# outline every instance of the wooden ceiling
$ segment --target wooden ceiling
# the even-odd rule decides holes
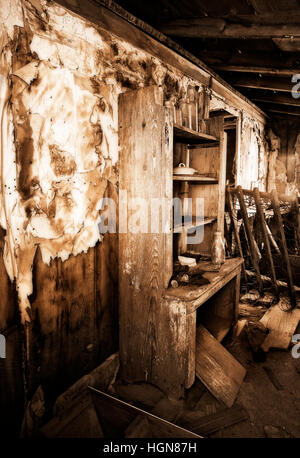
[[[299,98],[292,97],[292,89],[300,78],[300,0],[229,0],[225,1],[215,0],[153,0],[149,3],[138,0],[117,0],[117,4],[171,38],[204,62],[219,74],[230,84],[270,115],[281,115],[285,117],[300,117],[300,87]],[[292,83],[292,77],[299,73],[299,79]]]

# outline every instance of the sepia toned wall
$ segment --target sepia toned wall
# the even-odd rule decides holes
[[[150,52],[133,45],[135,38],[123,39],[117,28],[103,27],[80,17],[52,1],[40,0],[0,0],[0,117],[1,121],[0,154],[1,195],[0,200],[0,281],[2,297],[0,308],[0,331],[9,330],[8,354],[13,355],[14,361],[10,366],[9,358],[0,362],[5,377],[0,378],[0,403],[5,406],[16,405],[11,411],[11,422],[22,408],[24,398],[29,398],[41,382],[50,399],[54,397],[83,374],[89,371],[118,348],[118,258],[116,234],[100,235],[98,229],[103,195],[118,201],[118,95],[127,90],[155,84],[163,87],[166,100],[181,97],[189,87],[207,87],[211,81],[210,75],[173,53],[170,60],[166,61],[167,50],[157,43]],[[224,90],[216,80],[211,86],[212,101],[241,117],[241,145],[238,161],[238,184],[248,187],[258,181],[263,189],[267,157],[263,145],[263,118],[244,101]],[[98,7],[91,2],[90,15],[97,17]],[[24,329],[19,323],[28,323]]]

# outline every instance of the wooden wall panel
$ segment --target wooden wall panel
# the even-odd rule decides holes
[[[16,323],[16,320],[18,312],[18,308],[16,288],[14,283],[11,283],[5,268],[3,258],[4,244],[5,232],[0,226],[0,289],[1,295],[0,318],[0,332],[5,330],[11,326]]]
[[[120,313],[120,351],[121,369],[123,380],[134,381],[152,379],[148,369],[153,365],[157,335],[157,312],[159,307],[163,285],[163,277],[162,273],[165,265],[164,236],[160,233],[145,233],[143,228],[140,233],[132,233],[129,226],[130,213],[126,222],[128,228],[125,233],[119,233]],[[160,198],[165,196],[164,179],[165,171],[162,167],[162,154],[163,132],[165,117],[163,106],[156,103],[159,98],[158,88],[150,87],[134,91],[129,91],[120,95],[119,102],[120,183],[120,190],[126,191],[128,202],[133,198],[144,198],[147,206],[152,198]]]
[[[15,437],[19,434],[21,425],[24,405],[24,397],[23,374],[22,368],[23,360],[23,344],[22,331],[16,325],[8,330],[3,332],[6,338],[6,359],[0,359],[0,438],[8,438]]]
[[[103,242],[76,257],[72,256],[64,263],[60,260],[53,260],[49,267],[43,263],[39,249],[35,260],[34,277],[35,295],[32,305],[33,320],[29,334],[29,365],[28,382],[29,396],[42,383],[49,397],[54,398],[79,378],[93,369],[118,348],[117,281],[117,234],[105,234]]]
[[[15,435],[19,432],[24,403],[24,395],[22,365],[23,351],[23,341],[21,328],[17,326],[18,322],[18,305],[15,284],[11,283],[4,266],[3,258],[3,254],[5,231],[0,228],[0,291],[1,295],[0,318],[0,333],[4,335],[6,339],[6,359],[0,359],[0,437],[10,437]]]
[[[25,329],[16,326],[18,322],[18,307],[14,285],[9,282],[3,263],[3,256],[0,257],[0,281],[3,305],[0,310],[1,332],[13,324],[7,334],[7,359],[0,359],[0,424],[9,425],[12,435],[18,435],[24,407],[24,392],[29,400],[37,388],[41,384],[48,399],[53,400],[80,377],[89,372],[118,349],[118,245],[117,234],[106,233],[103,240],[86,253],[70,257],[65,263],[58,259],[52,260],[49,266],[43,263],[40,250],[37,250],[33,268],[33,294],[30,298],[32,319],[30,326]],[[117,193],[113,185],[109,183],[106,195],[117,199]],[[2,235],[0,249],[3,249],[3,233]]]

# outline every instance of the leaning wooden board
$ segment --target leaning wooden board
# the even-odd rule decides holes
[[[105,436],[115,438],[124,436],[125,429],[128,436],[129,428],[134,420],[138,422],[145,418],[149,426],[149,432],[146,427],[144,431],[146,434],[150,432],[150,437],[159,438],[202,438],[199,435],[146,411],[92,387],[88,387],[92,396],[93,401],[98,414],[99,419],[104,432]],[[136,433],[135,437],[141,437],[142,427]],[[134,436],[130,434],[131,438]]]
[[[269,333],[263,343],[261,347],[264,351],[268,351],[271,348],[278,348],[287,349],[291,342],[292,337],[294,334],[300,319],[300,309],[296,308],[292,310],[287,311],[281,310],[280,303],[270,308],[264,315],[261,319],[260,322],[269,329]]]
[[[207,330],[204,326],[200,325],[197,329],[196,346],[196,375],[214,396],[228,407],[232,406],[236,398],[238,392],[246,373],[245,368],[218,342]]]

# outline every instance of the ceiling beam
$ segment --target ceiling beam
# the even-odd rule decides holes
[[[300,98],[298,99],[293,98],[291,94],[290,95],[280,94],[274,94],[270,93],[266,94],[260,94],[256,91],[253,91],[248,93],[248,97],[252,100],[256,102],[273,103],[281,105],[294,106],[299,107],[300,109]]]
[[[253,73],[272,75],[280,75],[291,76],[294,74],[300,74],[300,68],[275,68],[259,66],[251,66],[251,64],[249,61],[249,66],[237,65],[215,64],[213,69],[220,71],[232,72]]]
[[[262,77],[251,75],[243,75],[235,74],[227,78],[231,85],[235,87],[241,87],[255,89],[274,90],[291,93],[292,89],[295,84],[291,81],[291,77]]]
[[[270,113],[280,114],[292,116],[300,118],[300,109],[296,107],[282,105],[270,104],[262,104],[264,103],[260,104],[261,107],[265,112]]]
[[[300,36],[299,22],[291,23],[285,23],[281,17],[281,22],[278,24],[256,23],[247,24],[239,23],[234,23],[218,18],[204,17],[200,18],[180,19],[161,24],[159,28],[164,33],[170,36],[197,38],[248,38],[252,39],[271,38],[283,38]],[[290,20],[295,20],[293,15],[289,14]]]
[[[300,73],[300,53],[290,53],[284,54],[278,50],[274,52],[269,51],[251,50],[243,50],[233,46],[231,50],[222,47],[222,43],[215,43],[216,50],[201,49],[200,45],[198,46],[197,55],[205,62],[209,65],[215,68],[222,66],[228,67],[229,66],[234,66],[247,68],[248,67],[255,67],[273,69],[279,69],[284,66],[284,70],[289,68],[289,75],[295,69],[295,73]]]

